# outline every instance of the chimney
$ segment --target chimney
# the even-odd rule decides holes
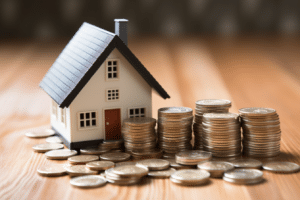
[[[115,21],[115,34],[119,36],[120,38],[125,44],[127,47],[128,42],[127,41],[127,24],[128,20],[126,19],[117,19],[113,20]]]

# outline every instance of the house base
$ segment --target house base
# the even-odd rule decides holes
[[[93,140],[78,142],[70,142],[61,134],[53,127],[51,127],[55,132],[57,136],[61,138],[66,147],[70,149],[71,150],[75,150],[79,151],[81,149],[91,147],[96,147],[104,140],[102,139],[97,140]]]

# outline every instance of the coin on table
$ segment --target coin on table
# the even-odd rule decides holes
[[[80,154],[85,155],[100,155],[104,153],[107,153],[108,151],[109,150],[105,150],[98,148],[87,148],[85,149],[80,149]]]
[[[196,167],[193,165],[183,165],[176,163],[175,159],[169,158],[167,159],[165,159],[169,161],[170,165],[170,167],[177,169],[175,170],[188,169],[192,169]]]
[[[60,137],[56,136],[54,136],[46,138],[45,142],[46,141],[48,143],[61,143],[59,144],[63,143],[62,139]]]
[[[169,161],[161,159],[147,159],[145,160],[137,161],[136,165],[138,166],[147,167],[150,171],[153,170],[161,170],[168,169],[170,164]]]
[[[73,186],[83,188],[93,188],[102,186],[106,184],[106,182],[105,178],[99,175],[85,175],[87,176],[82,176],[73,178],[70,180],[70,184]]]
[[[69,159],[67,158],[73,156],[77,154],[77,151],[73,150],[66,149],[62,149],[60,150],[54,150],[46,152],[45,154],[47,158],[47,159],[56,160],[64,160]]]
[[[123,176],[145,176],[147,175],[149,171],[148,168],[144,167],[132,166],[129,165],[125,166],[121,166],[113,168],[112,167],[112,172],[117,175],[122,177]]]
[[[53,150],[63,149],[64,147],[64,145],[63,144],[53,143],[42,143],[44,144],[39,144],[35,145],[32,147],[34,150],[35,151],[41,153],[47,152]]]
[[[124,166],[128,165],[135,166],[136,164],[136,162],[132,161],[126,161],[124,162],[119,162],[115,164],[116,167],[120,166]]]
[[[255,107],[251,107],[249,108],[245,108],[239,109],[239,111],[241,115],[252,116],[259,116],[263,115],[265,116],[267,115],[271,115],[276,114],[276,110],[271,108],[267,108]]]
[[[234,169],[234,165],[228,162],[218,161],[204,161],[199,163],[198,163],[197,167],[200,169],[208,171],[210,173],[211,177],[217,178],[221,178],[223,176],[224,172]]]
[[[175,171],[176,173],[176,169],[172,168],[170,168],[165,170],[159,171],[150,171],[148,174],[149,177],[156,178],[169,178]]]
[[[263,164],[263,169],[265,169],[265,170],[277,173],[294,173],[299,171],[300,170],[300,166],[298,164],[290,162],[269,162],[265,164]]]
[[[176,162],[180,164],[187,165],[197,165],[197,163],[203,161],[211,159],[213,153],[199,150],[186,150],[188,151],[183,151],[176,154],[175,157]]]
[[[38,131],[32,131],[25,133],[26,136],[32,138],[43,138],[51,136],[55,134],[55,131],[51,129],[44,129],[46,130]]]
[[[66,168],[65,170],[64,165],[54,164],[52,165],[48,165],[42,166],[37,169],[38,174],[42,175],[40,176],[45,176],[49,177],[58,176],[66,175],[67,173]]]
[[[198,185],[205,184],[208,180],[210,176],[210,173],[204,170],[192,169],[189,169],[185,170],[180,170],[175,172],[171,175],[170,180],[175,183],[182,185]]]
[[[125,161],[130,159],[131,155],[127,153],[119,152],[115,152],[113,153],[107,153],[100,155],[100,159],[108,161],[117,162]]]
[[[224,173],[223,180],[225,180],[225,181],[237,184],[253,184],[261,182],[263,180],[262,175],[263,177],[263,172],[259,170],[255,169],[236,169]]]
[[[257,169],[260,169],[262,166],[262,162],[259,161],[259,160],[247,158],[243,158],[241,159],[234,160],[229,162],[235,166],[233,167],[240,168]]]
[[[72,164],[86,164],[86,163],[99,160],[99,157],[95,155],[76,155],[78,156],[73,156],[68,158],[68,161]]]
[[[94,162],[90,162],[86,163],[86,167],[90,169],[91,170],[99,171],[108,169],[113,167],[116,165],[113,162],[109,161],[92,161]]]
[[[99,172],[93,170],[87,169],[85,165],[64,165],[64,167],[69,175],[72,176],[76,176],[91,175],[95,175]]]

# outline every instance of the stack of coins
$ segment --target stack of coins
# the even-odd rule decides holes
[[[122,139],[120,140],[105,140],[101,143],[99,144],[98,149],[101,150],[106,151],[104,152],[109,152],[111,151],[116,152],[120,151],[120,152],[124,151],[124,140]]]
[[[260,182],[263,181],[263,172],[259,170],[255,169],[236,169],[224,173],[223,180],[224,180],[231,183],[240,184],[255,184]]]
[[[132,154],[133,159],[138,160],[143,159],[158,158],[162,158],[163,154],[163,152],[161,150],[157,149],[150,152],[136,151],[131,151],[131,156]]]
[[[149,171],[147,168],[134,166],[126,165],[128,166],[120,166],[113,168],[112,168],[105,170],[105,176],[107,181],[113,184],[122,185],[130,185],[135,184],[141,181],[142,178],[147,175]]]
[[[180,151],[192,149],[191,141],[192,133],[193,110],[191,108],[181,107],[166,107],[158,109],[158,140],[159,146],[165,153],[170,154],[175,154]]]
[[[187,169],[185,170],[180,170],[173,173],[170,178],[171,181],[177,184],[191,186],[195,185],[199,185],[207,183],[209,179],[210,175],[210,173],[204,170],[192,169]]]
[[[203,133],[202,137],[203,145],[204,150],[211,152],[214,157],[230,157],[239,156],[241,153],[241,136],[239,116],[238,114],[230,113],[207,113],[203,115],[203,120],[202,124],[203,128]]]
[[[200,162],[210,160],[212,156],[212,153],[204,151],[198,150],[189,150],[187,151],[183,151],[176,154],[175,157],[176,163],[184,165],[196,165]]]
[[[206,113],[227,113],[230,107],[231,107],[231,103],[229,100],[217,99],[205,99],[197,101],[196,100],[196,105],[194,122],[193,126],[194,136],[194,149],[199,149],[199,150],[203,148],[202,143],[202,132],[203,134],[202,122],[203,114]]]
[[[126,151],[130,153],[133,152],[141,152],[148,153],[155,152],[156,145],[157,143],[157,139],[155,131],[156,121],[154,118],[143,117],[140,117],[136,118],[131,118],[123,120],[122,133],[125,143],[124,142]]]
[[[271,157],[279,155],[280,151],[280,146],[281,134],[279,117],[275,110],[270,108],[259,108],[254,107],[250,108],[243,108],[239,110],[240,115],[242,120],[243,136],[243,151],[244,155],[252,157]]]

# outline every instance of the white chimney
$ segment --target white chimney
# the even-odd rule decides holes
[[[128,20],[126,19],[117,19],[113,20],[115,21],[115,34],[119,36],[120,38],[125,44],[127,47],[128,42],[127,41],[127,24]]]

